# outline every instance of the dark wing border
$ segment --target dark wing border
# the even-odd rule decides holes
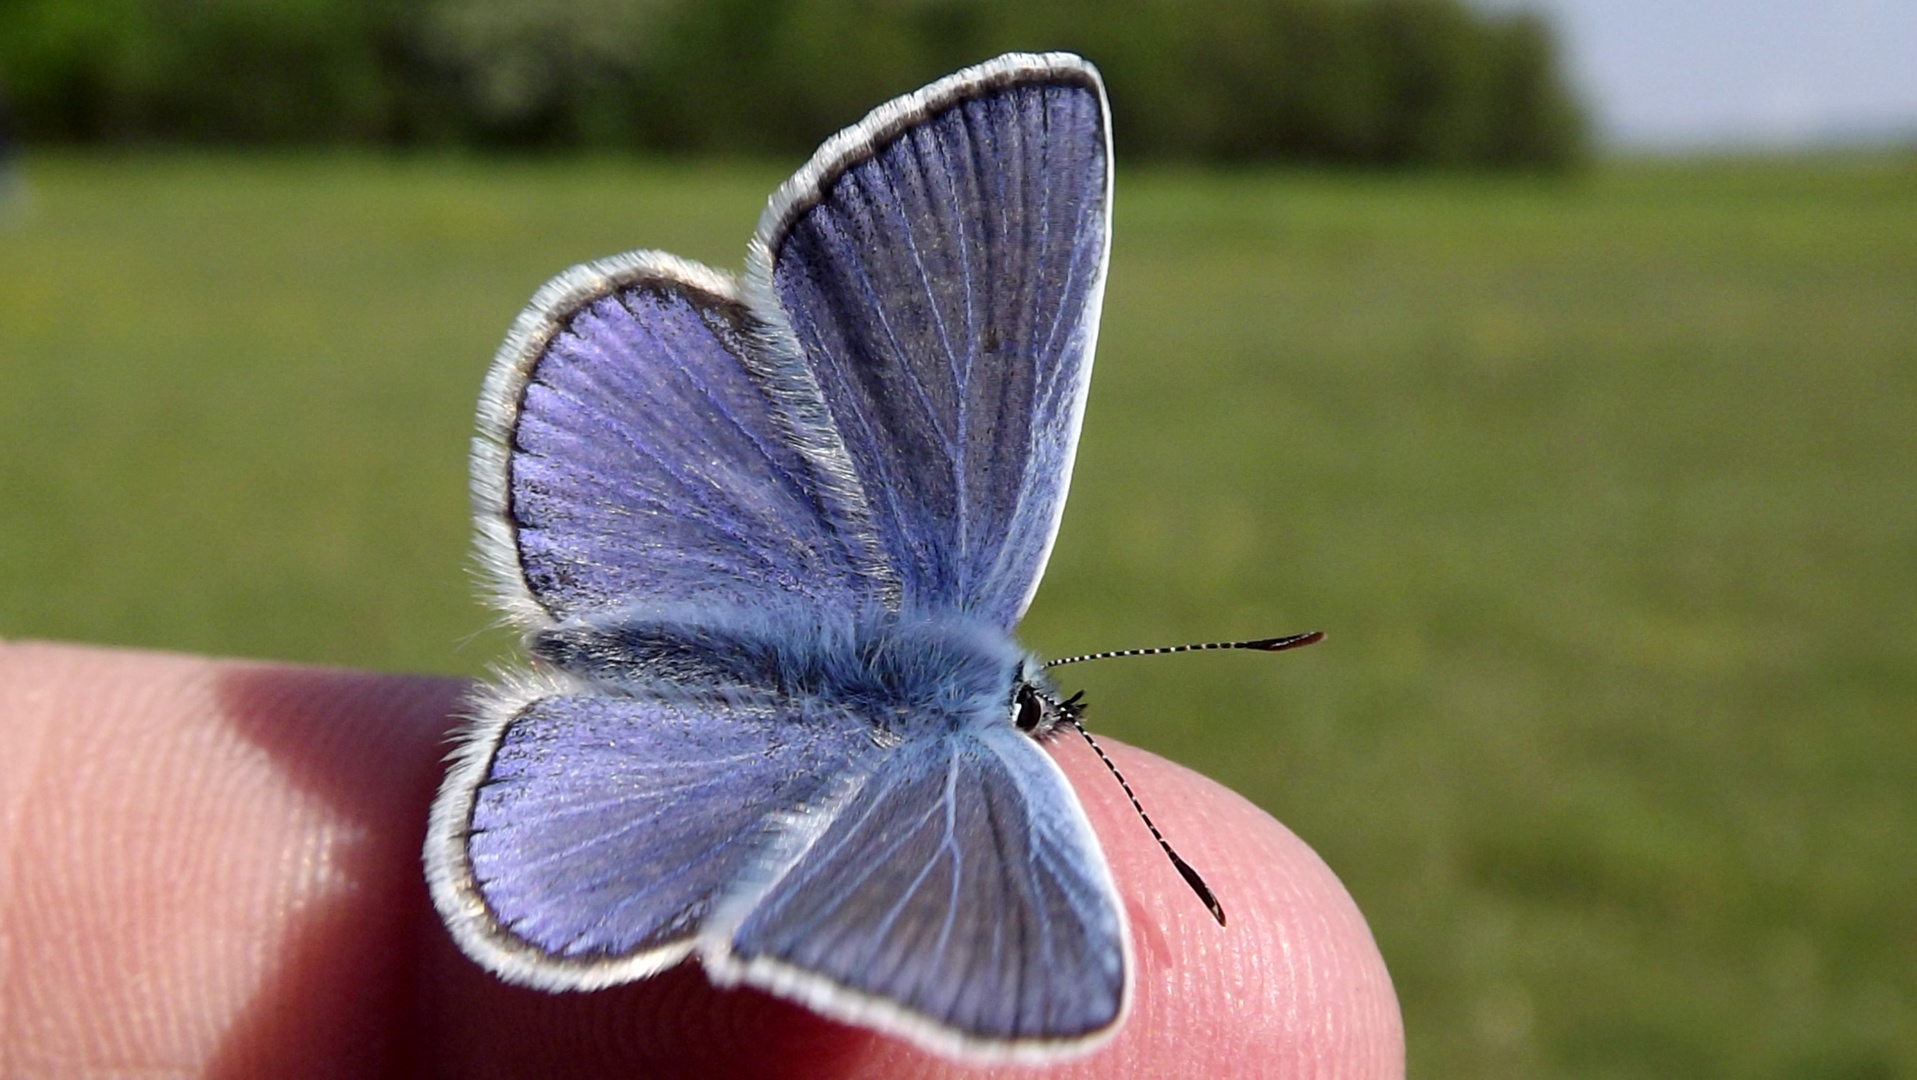
[[[719,986],[748,985],[790,999],[833,1019],[882,1031],[935,1053],[973,1064],[1009,1063],[1039,1066],[1077,1059],[1103,1048],[1121,1031],[1135,1006],[1137,969],[1127,911],[1097,835],[1064,770],[1045,749],[1008,724],[975,737],[1018,787],[1031,780],[1047,784],[1059,797],[1053,806],[1033,805],[1026,809],[1057,814],[1049,823],[1064,832],[1076,834],[1076,848],[1089,858],[1085,877],[1110,900],[1120,954],[1122,981],[1117,1011],[1105,1026],[1076,1036],[999,1038],[968,1034],[885,996],[854,987],[824,974],[765,956],[743,957],[733,951],[733,939],[754,911],[821,839],[831,832],[849,805],[859,799],[865,786],[878,781],[887,763],[845,790],[821,813],[791,822],[783,853],[765,862],[772,875],[742,887],[715,911],[701,933],[695,950],[710,978]],[[1020,777],[1020,765],[1031,771]]]
[[[481,685],[470,702],[468,716],[446,776],[432,805],[423,857],[431,898],[453,938],[466,955],[507,982],[548,991],[598,989],[637,980],[671,968],[697,947],[694,937],[618,958],[578,960],[556,957],[501,928],[480,892],[466,847],[478,795],[507,727],[532,703],[542,698],[590,692],[588,687],[561,674],[511,673],[497,685]]]
[[[684,936],[620,953],[558,954],[511,930],[489,902],[475,868],[471,840],[482,791],[491,779],[509,730],[544,699],[589,698],[612,706],[648,704],[642,700],[600,694],[583,680],[557,670],[509,672],[475,690],[466,707],[467,719],[430,813],[422,860],[431,898],[452,937],[466,955],[507,982],[548,991],[594,990],[641,979],[672,967],[697,950],[706,919],[690,926]],[[718,905],[728,905],[739,891],[757,889],[782,870],[777,860],[793,858],[811,830],[830,820],[847,792],[859,788],[873,763],[852,758],[877,748],[855,730],[836,738],[797,738],[782,748],[800,755],[782,766],[816,788],[795,805],[776,798],[761,811],[748,807],[766,829],[766,846],[750,852],[742,867],[716,879]],[[845,770],[820,769],[816,761],[806,766],[806,753],[832,758],[835,748],[849,752]],[[661,696],[650,702],[685,714],[701,711],[699,701]],[[715,699],[709,723],[725,724],[724,706]]]
[[[664,281],[727,305],[746,306],[738,286],[730,276],[697,263],[657,251],[638,250],[570,267],[540,288],[514,322],[492,361],[481,391],[469,466],[469,481],[476,537],[476,552],[485,591],[511,624],[527,632],[555,625],[553,614],[538,600],[525,580],[511,505],[512,444],[531,376],[551,342],[580,310],[602,298],[642,283]]]

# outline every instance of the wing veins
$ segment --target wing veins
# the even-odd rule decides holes
[[[711,405],[714,411],[736,434],[753,447],[772,469],[780,486],[800,501],[809,505],[814,503],[802,485],[778,460],[768,448],[770,442],[761,438],[738,419],[731,407],[715,394],[706,380],[691,377],[687,366],[681,361],[678,370],[689,373],[687,378],[701,398]],[[733,357],[755,390],[759,389],[752,367],[741,360],[704,319],[699,319],[728,355]],[[627,303],[627,293],[616,294],[621,305],[643,326],[644,317]],[[676,360],[682,356],[680,352],[661,342],[663,348]],[[693,304],[695,315],[701,315],[709,309]],[[772,401],[766,400],[768,415],[772,413]],[[791,447],[780,444],[777,449],[791,451]]]
[[[636,457],[652,462],[660,476],[667,479],[700,508],[688,514],[681,508],[669,513],[661,503],[661,512],[682,519],[691,519],[733,541],[732,548],[751,552],[757,562],[769,561],[747,541],[744,520],[698,498],[716,485],[696,485],[667,464],[654,450],[639,441],[620,424],[599,415],[598,410],[575,394],[542,381],[539,385],[550,393],[582,409],[597,430],[610,434]],[[661,493],[640,489],[626,492],[643,502],[660,504]],[[517,454],[545,461],[557,462],[562,459],[553,455],[528,451],[522,447],[517,450]],[[584,434],[554,427],[554,432],[569,439]],[[602,490],[615,490],[614,485],[598,480],[592,485]]]

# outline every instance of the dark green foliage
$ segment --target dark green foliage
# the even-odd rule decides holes
[[[271,4],[237,0],[19,0],[0,8],[0,77],[14,98],[22,125],[30,136],[83,140],[158,137],[199,141],[294,142],[377,137],[385,133],[395,100],[386,53],[395,40],[389,20],[376,3],[353,0],[277,0]]]
[[[1585,127],[1561,79],[1549,31],[1534,15],[1487,17],[1454,0],[886,0],[439,0],[421,5],[388,0],[15,0],[0,9],[0,80],[10,88],[29,136],[68,141],[143,139],[259,143],[432,143],[800,154],[883,99],[1004,49],[1074,49],[1098,61],[1109,79],[1126,156],[1383,164],[1565,166],[1583,154]]]

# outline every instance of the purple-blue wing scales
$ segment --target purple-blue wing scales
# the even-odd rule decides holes
[[[794,865],[737,918],[723,953],[706,961],[719,978],[765,986],[846,1019],[871,1023],[950,1050],[1039,1060],[1070,1053],[1109,1034],[1127,1013],[1130,989],[1127,930],[1116,892],[1092,831],[1062,772],[1033,740],[1005,725],[905,743],[874,771]]]
[[[878,589],[832,521],[815,468],[794,449],[791,426],[753,372],[756,326],[728,278],[668,256],[638,253],[570,270],[540,292],[504,344],[483,395],[473,468],[482,556],[504,607],[528,625],[544,625],[584,611],[610,611],[637,601],[714,603],[745,606],[783,598],[843,611],[870,601]]]
[[[818,806],[874,752],[868,725],[843,715],[812,715],[823,707],[806,702],[614,696],[540,686],[502,697],[484,710],[492,717],[461,757],[435,810],[427,861],[437,904],[466,950],[508,979],[550,989],[596,987],[648,975],[684,957],[716,904],[752,878],[793,817]]]
[[[959,74],[882,108],[826,145],[774,198],[753,245],[748,284],[768,321],[785,320],[835,423],[908,606],[936,610],[960,608],[1002,627],[1016,623],[1036,588],[1062,513],[1090,370],[1107,258],[1111,178],[1107,110],[1097,72],[1076,57],[1009,56]]]

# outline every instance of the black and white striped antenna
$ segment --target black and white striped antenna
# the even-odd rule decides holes
[[[1227,924],[1222,905],[1197,871],[1179,856],[1152,820],[1116,765],[1081,722],[1080,693],[1063,702],[1051,701],[1061,718],[1083,737],[1119,783],[1134,809],[1170,861],[1222,928]],[[1219,650],[1241,650],[1278,652],[1314,644],[1325,639],[1322,630],[1288,636],[1233,642],[1219,642],[1098,652],[1048,661],[1043,666],[1047,668],[1098,660]]]
[[[1325,635],[1321,630],[1288,636],[1235,642],[1218,642],[1097,652],[1047,661],[1043,666],[1049,668],[1072,664],[1106,659],[1219,650],[1246,650],[1276,652],[1311,645],[1323,640]]]

